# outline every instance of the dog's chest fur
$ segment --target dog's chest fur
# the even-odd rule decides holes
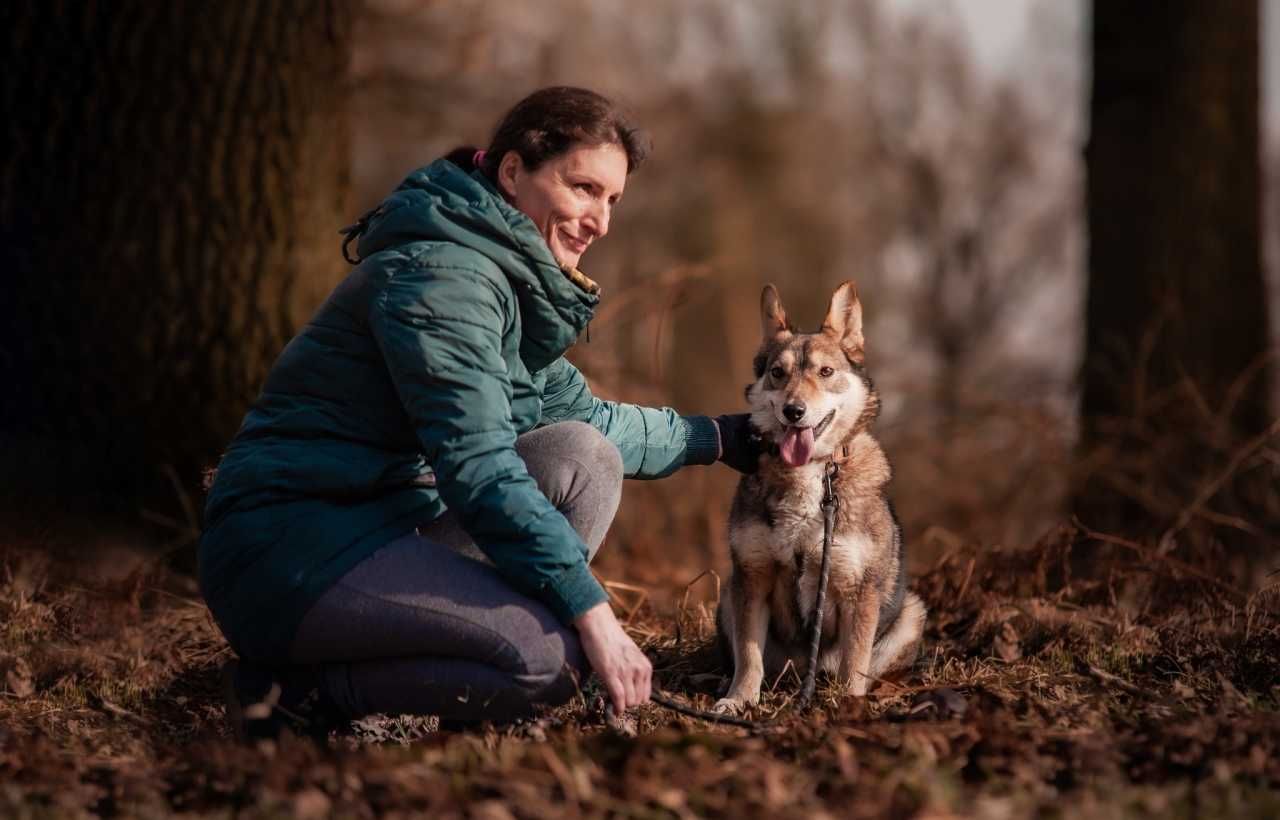
[[[799,468],[766,469],[741,481],[730,518],[729,538],[736,568],[770,586],[771,628],[780,639],[795,640],[805,634],[816,603],[822,557],[824,528],[821,504],[824,495],[826,462],[815,462]],[[840,476],[835,485],[839,506],[832,537],[828,599],[839,599],[854,594],[877,550],[872,526],[860,509],[865,506],[854,476]],[[824,613],[824,635],[833,636],[837,606],[829,606]]]
[[[768,552],[775,562],[782,564],[794,563],[799,567],[821,561],[824,531],[823,513],[821,503],[825,494],[824,464],[811,464],[790,472],[798,474],[785,483],[767,482],[761,511],[768,531]],[[833,534],[833,559],[845,564],[848,571],[861,573],[860,554],[865,546],[850,529],[847,516],[838,516]]]

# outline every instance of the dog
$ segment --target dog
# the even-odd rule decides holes
[[[732,658],[734,673],[729,689],[714,708],[730,714],[758,701],[764,675],[777,676],[790,660],[796,670],[807,668],[822,556],[824,477],[834,461],[833,490],[838,502],[831,541],[829,581],[824,606],[819,665],[848,695],[865,696],[869,682],[915,661],[927,611],[920,597],[906,589],[902,530],[885,492],[892,473],[887,457],[869,430],[879,411],[879,397],[865,367],[862,310],[853,281],[836,288],[820,330],[801,334],[789,323],[775,287],[767,284],[761,297],[762,343],[754,361],[755,381],[746,387],[751,426],[762,438],[759,471],[741,478],[733,501],[728,528],[732,567],[727,595],[721,598],[717,620],[722,651]]]

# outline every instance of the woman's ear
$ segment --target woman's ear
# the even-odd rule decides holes
[[[523,162],[519,154],[513,150],[508,150],[501,159],[497,174],[497,180],[500,191],[510,200],[514,200],[516,196],[517,184],[521,175],[524,171]]]

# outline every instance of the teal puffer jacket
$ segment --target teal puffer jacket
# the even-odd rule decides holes
[[[488,180],[442,159],[411,174],[371,215],[357,247],[362,260],[284,350],[221,462],[207,500],[199,557],[201,591],[228,639],[242,656],[266,662],[284,661],[298,624],[310,605],[336,580],[380,546],[456,509],[464,527],[513,586],[543,601],[566,623],[607,597],[587,568],[583,541],[538,489],[513,447],[518,434],[565,419],[590,422],[619,448],[627,477],[656,478],[687,464],[714,462],[718,447],[716,427],[710,418],[595,399],[580,373],[562,357],[592,316],[598,298],[560,269],[531,220],[503,200]]]

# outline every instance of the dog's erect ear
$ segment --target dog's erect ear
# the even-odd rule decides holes
[[[776,288],[771,284],[767,284],[762,291],[761,302],[761,314],[763,339],[767,342],[778,336],[791,333],[790,328]]]
[[[838,339],[842,349],[849,358],[856,362],[862,362],[864,342],[862,328],[862,308],[856,292],[856,287],[852,281],[846,281],[840,285],[832,295],[827,314],[822,325],[822,332],[833,335]]]

